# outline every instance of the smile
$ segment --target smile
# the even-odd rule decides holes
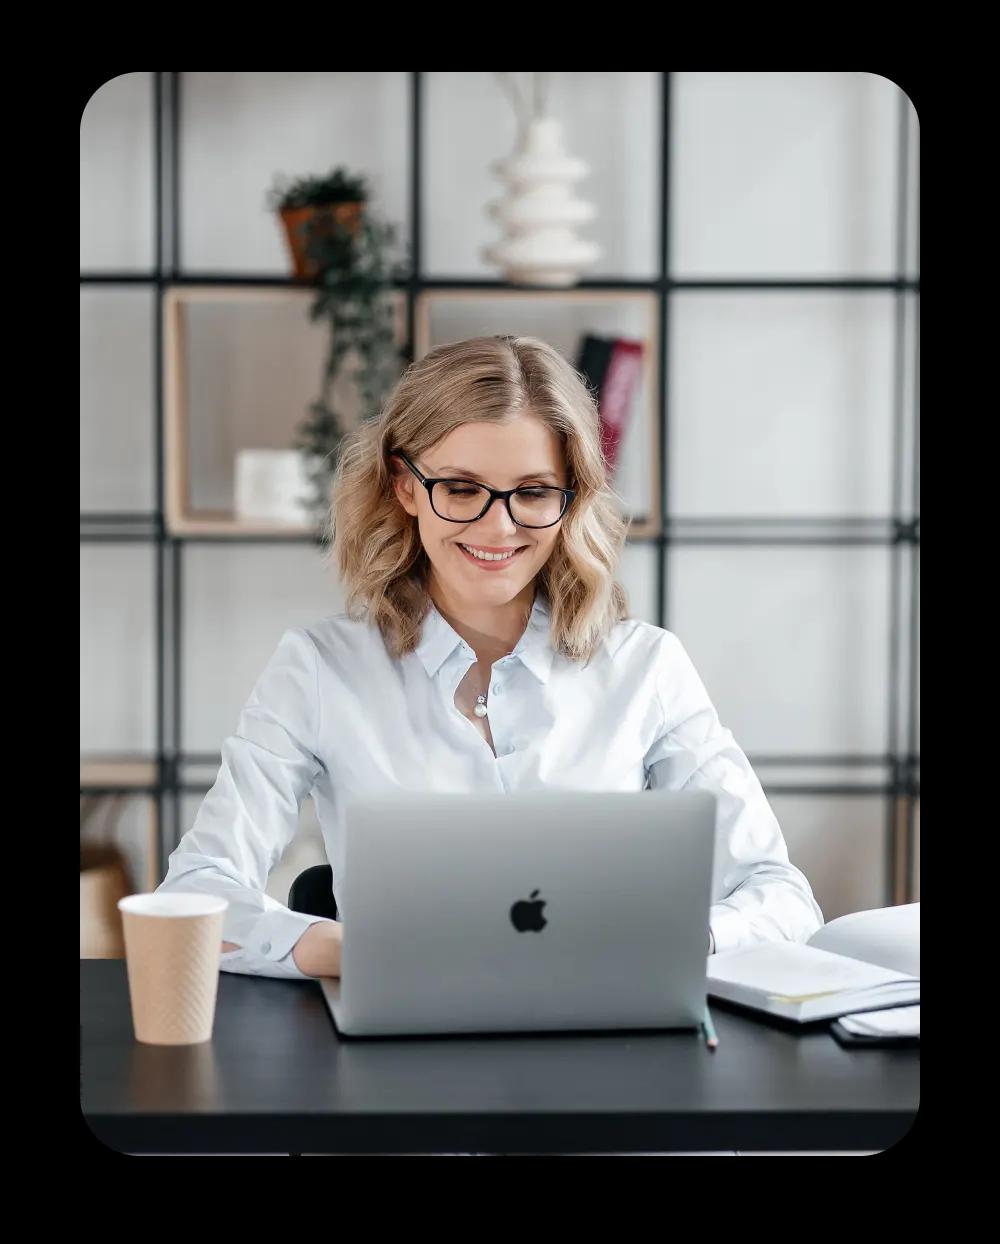
[[[524,550],[525,546],[509,552],[479,550],[459,543],[458,547],[465,558],[484,568],[497,568],[512,561]]]

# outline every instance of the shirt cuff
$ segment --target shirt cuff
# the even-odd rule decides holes
[[[299,979],[315,979],[300,970],[295,962],[293,952],[295,944],[310,926],[328,918],[308,915],[285,909],[264,913],[254,924],[251,934],[242,948],[245,970],[255,974],[293,977]]]
[[[717,905],[712,911],[710,930],[713,942],[713,953],[721,953],[738,948],[745,939],[747,920],[743,914],[723,905]]]

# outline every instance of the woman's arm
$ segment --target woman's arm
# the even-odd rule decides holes
[[[659,671],[658,688],[663,719],[659,735],[644,759],[652,789],[707,789],[717,797],[716,837],[710,914],[710,938],[714,951],[721,952],[770,940],[806,941],[824,922],[806,877],[790,863],[780,827],[748,760],[728,729],[723,727],[690,658],[675,635],[666,631]]]
[[[297,966],[304,975],[315,977],[327,976],[339,978],[341,969],[342,925],[338,922],[323,920],[308,927],[293,947],[292,956]],[[241,949],[234,943],[222,942],[223,954]]]
[[[221,968],[230,972],[289,977],[339,973],[339,924],[294,912],[265,893],[267,877],[297,830],[300,805],[323,767],[318,755],[319,719],[317,651],[313,642],[303,630],[286,631],[241,713],[236,732],[224,741],[218,778],[202,804],[195,821],[170,857],[167,875],[157,890],[209,893],[229,900],[224,919]],[[309,937],[300,951],[297,945],[308,931]]]

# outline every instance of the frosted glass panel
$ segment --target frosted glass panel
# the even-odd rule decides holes
[[[192,509],[233,510],[235,497],[235,456],[239,449],[287,449],[293,446],[296,428],[307,416],[309,405],[319,396],[329,336],[325,325],[309,323],[310,295],[282,291],[279,297],[264,295],[256,302],[241,294],[238,301],[189,302],[185,307],[185,356],[187,361],[190,495]]]
[[[828,293],[712,293],[691,291],[674,295],[670,320],[670,400],[668,470],[671,513],[681,516],[883,516],[891,513],[894,313],[892,295]]]
[[[103,84],[88,101],[81,120],[80,194],[80,265],[83,272],[114,271],[118,272],[151,271],[155,264],[154,230],[153,75],[148,72],[123,73]]]
[[[907,249],[907,268],[906,275],[911,278],[919,278],[920,262],[919,234],[920,144],[920,130],[918,114],[907,97],[906,106],[908,133]]]
[[[224,736],[232,733],[243,705],[285,630],[343,611],[344,592],[322,563],[320,550],[305,546],[191,546],[186,547],[184,571],[184,667],[182,716],[184,751],[219,753]]]
[[[579,236],[597,243],[604,253],[583,275],[648,278],[658,273],[658,224],[660,181],[660,75],[652,72],[558,72],[551,75],[550,114],[562,123],[568,153],[589,163],[590,173],[574,186],[577,194],[597,208],[596,218],[578,227]],[[504,197],[506,188],[491,171],[491,164],[512,154],[517,134],[513,108],[493,72],[431,72],[425,74],[424,183],[424,270],[428,275],[499,278],[499,270],[481,258],[481,249],[502,237],[497,223],[486,212],[486,204]]]
[[[407,237],[407,182],[409,165],[408,74],[401,72],[188,72],[181,74],[181,265],[188,272],[290,273],[291,269],[280,220],[267,206],[267,195],[277,173],[291,179],[303,175],[323,175],[339,164],[367,177],[376,211],[400,226],[401,241]]]
[[[880,547],[781,546],[769,548],[678,546],[668,554],[668,627],[680,637],[702,678],[722,720],[746,752],[768,755],[883,754],[887,740],[889,553]]]
[[[645,295],[611,296],[589,294],[514,296],[424,295],[418,310],[418,345],[420,349],[480,335],[511,334],[539,337],[560,352],[575,368],[584,335],[615,336],[644,341],[646,366],[634,400],[630,422],[620,446],[612,487],[622,500],[624,513],[642,519],[656,512],[652,474],[655,457],[655,425],[651,399],[655,389],[658,316],[654,300]]]
[[[896,275],[896,202],[899,88],[887,79],[871,72],[682,72],[674,74],[673,99],[671,245],[674,277],[890,277]]]
[[[902,758],[912,750],[918,755],[920,750],[920,628],[919,552],[909,545],[901,545],[893,551],[893,568],[898,596],[898,637],[896,647],[898,666],[899,692],[896,711],[896,726],[893,742],[894,749]],[[915,604],[915,616],[911,613]]]
[[[87,545],[80,548],[81,629],[80,640],[80,709],[81,753],[107,752],[126,753],[151,752],[155,747],[155,705],[154,552],[150,546]]]
[[[657,550],[654,544],[638,542],[627,544],[624,548],[616,577],[628,594],[629,616],[657,625],[656,580],[656,564]]]
[[[779,795],[768,798],[782,829],[791,862],[805,874],[827,921],[852,912],[881,907],[889,903],[886,872],[886,799],[875,796],[828,797]]]
[[[80,426],[80,510],[148,512],[155,506],[153,436],[153,378],[152,340],[155,291],[149,289],[89,287],[80,290],[80,368],[81,403]]]
[[[907,295],[903,301],[904,330],[902,423],[900,441],[900,457],[901,483],[900,505],[902,517],[913,519],[919,515],[919,419],[920,403],[919,340],[919,295]]]

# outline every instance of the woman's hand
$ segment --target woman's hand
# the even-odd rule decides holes
[[[300,971],[307,975],[317,977],[339,977],[341,972],[341,957],[343,925],[340,921],[323,920],[309,926],[293,948],[293,958]]]

